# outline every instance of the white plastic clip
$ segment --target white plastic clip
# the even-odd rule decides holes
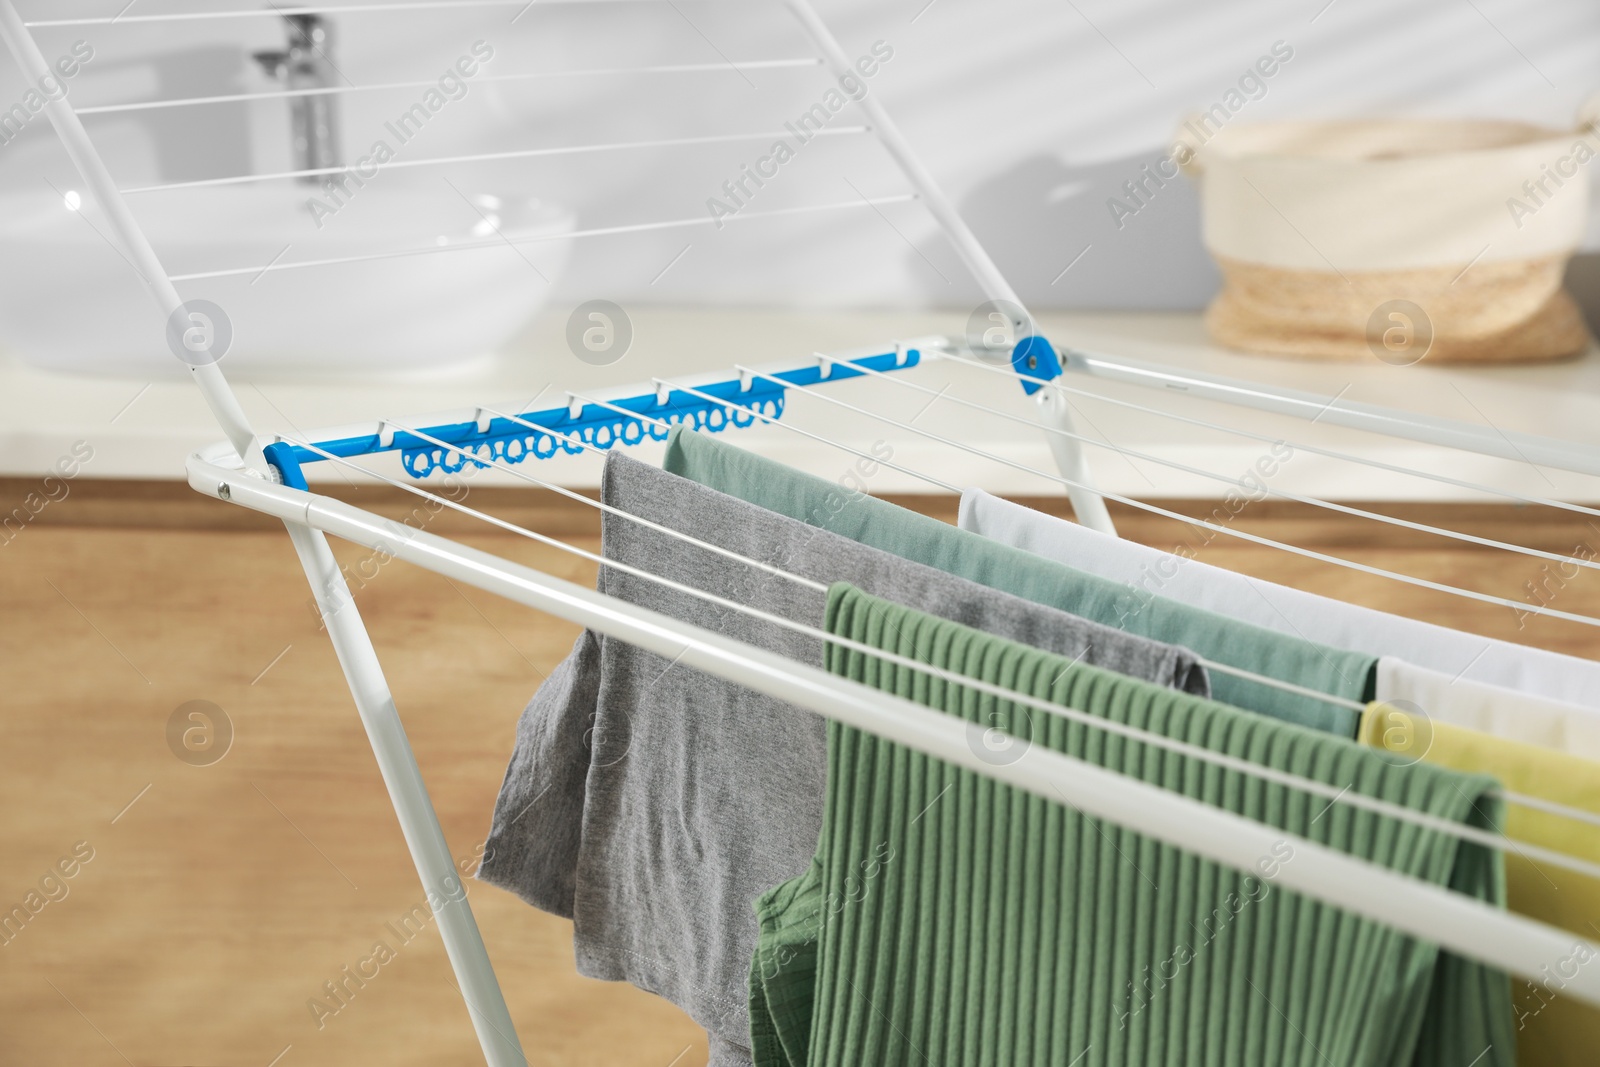
[[[476,432],[480,434],[488,434],[491,424],[491,416],[486,410],[478,407],[476,421]]]
[[[753,385],[753,372],[747,368],[739,365],[736,369],[738,377],[739,386],[741,392],[749,392]]]
[[[394,430],[390,425],[385,422],[379,422],[379,443],[382,448],[389,448],[393,447],[394,441]]]
[[[909,353],[907,347],[903,341],[895,341],[895,366],[902,367],[906,365],[909,357]]]
[[[828,356],[821,353],[814,353],[819,360],[820,376],[823,380],[831,377],[833,368],[833,362]]]
[[[665,406],[670,403],[672,390],[671,385],[660,379],[654,379],[656,387],[656,402],[658,406]]]
[[[576,421],[582,418],[584,407],[584,402],[574,394],[568,393],[567,413],[570,420]]]

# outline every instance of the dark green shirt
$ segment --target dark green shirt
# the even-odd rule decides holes
[[[1509,983],[1504,974],[1272,884],[1275,872],[1295,859],[1287,840],[1248,875],[837,723],[830,725],[829,784],[822,835],[810,870],[765,895],[756,907],[762,928],[751,970],[752,1046],[757,1067],[1020,1065],[1224,1067],[1510,1067],[1516,1058]],[[1500,820],[1492,778],[1402,761],[1345,740],[1082,664],[908,609],[839,583],[829,593],[827,631],[1085,712],[1473,826]],[[974,722],[975,743],[987,725],[1472,896],[1504,904],[1504,878],[1499,852],[986,696],[830,644],[826,664],[836,673]]]

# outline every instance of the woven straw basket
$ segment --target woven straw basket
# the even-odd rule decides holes
[[[1197,116],[1180,129],[1176,154],[1186,172],[1199,178],[1205,243],[1223,271],[1224,287],[1207,312],[1207,328],[1218,343],[1239,349],[1311,359],[1380,359],[1400,365],[1418,362],[1521,362],[1564,358],[1585,351],[1590,337],[1578,308],[1562,286],[1564,267],[1584,236],[1588,212],[1588,164],[1600,151],[1592,126],[1566,132],[1511,122],[1406,120],[1268,123],[1213,129]]]

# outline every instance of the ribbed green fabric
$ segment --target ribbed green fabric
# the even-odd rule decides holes
[[[815,863],[805,875],[770,892],[757,906],[763,929],[750,983],[757,1067],[888,1065],[1303,1067],[1508,1067],[1516,1058],[1509,985],[1505,975],[1273,885],[1266,871],[1295,862],[1287,842],[1251,877],[836,723],[831,729],[828,808]],[[1491,778],[1401,762],[1356,744],[1042,653],[836,585],[829,594],[828,632],[1098,715],[1474,826],[1499,817]],[[841,675],[1143,779],[1478,898],[1503,904],[1504,882],[1498,854],[1473,845],[955,687],[830,645],[827,666]]]
[[[1362,703],[1372,698],[1376,658],[1309,642],[1162,597],[1138,592],[1122,583],[1089,574],[910,511],[841,484],[817,478],[679,426],[670,435],[663,465],[667,471],[790,517],[987,586],[1117,628],[1188,649],[1210,660]],[[1213,670],[1210,679],[1213,696],[1219,701],[1354,739],[1361,713]],[[860,460],[853,472],[859,485],[877,471],[878,461]]]
[[[819,858],[805,874],[771,890],[756,901],[759,933],[749,981],[752,1061],[758,1067],[805,1065],[812,1017],[817,940],[823,919],[821,890],[823,874]]]

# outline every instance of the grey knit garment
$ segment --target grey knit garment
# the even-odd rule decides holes
[[[587,631],[524,710],[478,876],[547,911],[574,919],[577,969],[588,977],[629,982],[671,1000],[708,1030],[717,1065],[748,1061],[747,978],[758,929],[752,903],[764,891],[801,873],[811,861],[821,826],[826,767],[825,721],[808,711]],[[601,499],[615,509],[821,583],[846,581],[886,599],[1090,664],[1203,695],[1210,691],[1205,673],[1188,651],[1104,627],[946,574],[793,520],[614,453],[607,460]],[[605,558],[817,629],[823,625],[826,593],[609,513],[602,520]],[[614,597],[821,667],[823,642],[607,566],[600,571],[599,589]]]

